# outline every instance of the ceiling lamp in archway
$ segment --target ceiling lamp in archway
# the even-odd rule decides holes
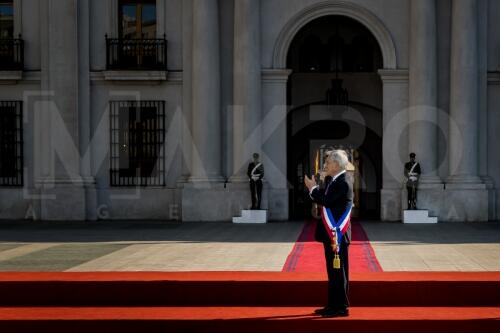
[[[335,25],[335,36],[334,40],[336,45],[335,46],[335,79],[331,79],[331,87],[327,90],[326,95],[326,103],[328,107],[340,105],[341,106],[348,106],[348,94],[347,89],[343,88],[342,85],[343,80],[338,78],[339,68],[339,53],[338,51],[340,46],[339,43],[339,32],[338,19]]]
[[[336,78],[331,80],[331,87],[327,90],[326,95],[326,102],[327,106],[343,105],[346,106],[348,105],[348,93],[347,89],[343,88],[342,85],[343,80]]]

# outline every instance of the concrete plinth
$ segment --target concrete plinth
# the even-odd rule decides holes
[[[241,212],[241,216],[233,217],[232,222],[235,223],[267,223],[267,211],[265,210],[242,210]]]
[[[442,207],[439,216],[439,220],[465,222],[488,221],[488,191],[484,184],[447,184],[442,199]]]
[[[225,183],[208,183],[186,183],[182,189],[182,221],[186,222],[193,221],[232,221],[233,217],[239,215],[243,209],[248,209],[251,205],[251,197],[249,183]],[[263,184],[261,208],[268,209],[268,190],[265,183]]]
[[[43,186],[40,190],[40,201],[39,206],[40,212],[36,215],[42,220],[50,220],[81,221],[86,220],[87,215],[86,206],[86,188],[80,185],[70,184],[56,184],[52,187]]]
[[[455,221],[459,222],[488,221],[488,191],[484,184],[447,184],[443,187],[421,186],[424,188],[419,188],[417,194],[417,208],[428,210],[430,216],[436,216],[440,221],[447,222],[451,222]],[[406,189],[402,191],[401,200],[402,210],[407,208],[407,196]]]
[[[134,187],[128,188],[118,187],[114,187],[109,189],[99,189],[98,193],[99,203],[96,209],[98,219],[108,220],[143,220],[146,215],[148,220],[181,220],[181,208],[178,202],[177,197],[178,189],[166,189],[162,187]]]
[[[288,220],[289,214],[289,189],[274,189],[272,188],[268,190],[268,205],[269,209],[268,214],[268,218],[273,221],[284,221]]]
[[[423,209],[428,210],[431,216],[439,216],[441,221],[442,219],[440,213],[444,207],[442,202],[445,195],[444,190],[444,184],[420,184],[417,193],[417,202],[416,204],[418,209]],[[401,210],[405,210],[408,209],[407,191],[405,186],[401,193]]]
[[[33,210],[31,199],[25,197],[23,189],[17,189],[7,187],[3,188],[0,188],[0,213],[1,219],[16,219],[33,218],[35,213]]]
[[[404,210],[403,213],[403,223],[437,223],[438,221],[437,217],[430,217],[429,215],[429,211],[427,210]]]
[[[401,216],[401,209],[402,211],[401,201],[402,191],[398,188],[394,188],[390,189],[381,189],[381,221],[400,221],[402,217]]]

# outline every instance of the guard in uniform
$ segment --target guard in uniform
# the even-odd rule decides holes
[[[253,162],[249,163],[247,173],[248,178],[249,178],[251,194],[252,200],[252,204],[251,209],[260,209],[261,205],[262,191],[262,180],[264,176],[264,168],[263,164],[259,160],[259,154],[254,152],[253,157]]]
[[[413,210],[417,209],[416,205],[418,181],[421,173],[421,169],[419,163],[415,161],[416,154],[411,152],[409,156],[411,161],[405,163],[405,167],[404,172],[406,180],[407,195],[408,205],[408,210]]]

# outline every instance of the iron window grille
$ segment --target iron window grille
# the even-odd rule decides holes
[[[22,101],[0,101],[0,186],[23,186],[23,138]]]
[[[141,38],[135,39],[109,38],[106,34],[106,68],[109,70],[156,70],[167,71],[167,42],[165,35],[160,39],[147,39]]]
[[[20,34],[18,39],[0,39],[0,70],[23,70],[24,66],[24,42],[21,38]]]
[[[165,186],[164,138],[165,134],[165,101],[110,101],[110,151],[111,155],[110,168],[110,186]]]

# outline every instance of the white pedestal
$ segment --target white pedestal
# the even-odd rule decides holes
[[[242,214],[241,217],[233,217],[232,222],[235,223],[267,223],[267,210],[242,210]]]
[[[404,210],[403,215],[403,223],[437,223],[438,221],[437,217],[429,217],[428,214],[428,210]]]

